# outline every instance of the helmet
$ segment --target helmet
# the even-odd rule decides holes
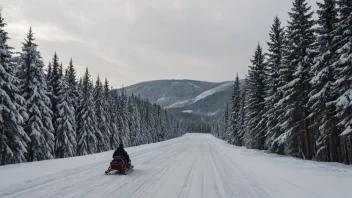
[[[121,142],[119,145],[119,148],[123,148],[123,144]]]

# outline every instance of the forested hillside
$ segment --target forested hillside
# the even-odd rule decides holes
[[[208,116],[212,116],[217,115],[222,112],[226,103],[231,96],[232,86],[232,82],[224,81],[226,82],[212,82],[188,80],[157,80],[153,81],[149,81],[143,82],[126,87],[125,88],[127,94],[129,95],[133,93],[158,104],[172,112],[181,113],[193,114],[201,116],[205,115]]]
[[[279,17],[275,17],[274,22],[269,33],[268,50],[264,50],[258,45],[249,67],[245,88],[241,92],[238,77],[234,85],[232,98],[227,107],[221,120],[215,123],[213,127],[213,134],[235,145],[262,150],[268,150],[272,152],[307,159],[313,159],[321,161],[340,162],[348,164],[352,163],[352,34],[352,0],[325,0],[318,3],[317,20],[312,19],[314,12],[305,0],[294,0],[292,9],[289,13],[289,19],[287,27],[283,27]]]

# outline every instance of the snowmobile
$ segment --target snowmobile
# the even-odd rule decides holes
[[[105,171],[105,174],[107,174],[112,171],[116,170],[116,171],[125,175],[131,171],[133,170],[134,166],[128,164],[126,158],[122,156],[116,156],[110,163],[109,169]]]

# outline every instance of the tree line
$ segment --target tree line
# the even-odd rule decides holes
[[[31,27],[23,43],[22,50],[16,57],[13,53],[12,48],[7,43],[9,39],[8,33],[4,30],[5,23],[0,10],[0,165],[44,160],[49,159],[71,157],[97,153],[114,149],[122,142],[126,147],[157,142],[183,135],[189,127],[189,123],[170,114],[160,106],[134,95],[127,96],[123,89],[119,91],[113,90],[107,79],[103,81],[98,77],[94,83],[87,68],[83,77],[77,80],[76,73],[72,59],[69,63],[68,67],[64,68],[56,53],[49,64],[46,72],[44,72],[44,63],[35,40]]]
[[[312,159],[331,162],[352,163],[352,25],[352,0],[325,0],[317,3],[317,20],[312,19],[314,12],[305,0],[294,0],[292,10],[288,12],[289,18],[288,25],[283,27],[277,15],[269,33],[270,39],[267,43],[268,47],[267,52],[263,52],[262,46],[258,45],[251,61],[243,89],[241,89],[238,75],[235,81],[232,96],[221,119],[212,125],[212,133],[234,145],[263,150],[268,150],[274,153],[293,156],[305,159]]]

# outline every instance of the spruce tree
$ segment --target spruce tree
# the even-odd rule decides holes
[[[140,141],[140,123],[138,117],[140,116],[135,104],[134,96],[132,95],[128,101],[128,113],[129,117],[128,122],[129,130],[130,134],[131,146],[134,146],[139,145]]]
[[[48,82],[50,91],[51,91],[49,96],[51,97],[52,110],[53,114],[53,121],[51,122],[55,123],[56,117],[58,115],[57,108],[57,98],[59,90],[61,77],[61,70],[62,68],[60,66],[58,57],[56,53],[55,52],[52,62],[52,68],[51,77]],[[56,130],[54,130],[54,135],[56,139]]]
[[[30,28],[22,48],[22,52],[20,58],[20,65],[17,74],[20,80],[20,88],[22,96],[25,98],[27,110],[29,117],[26,121],[25,130],[31,140],[28,146],[28,152],[27,161],[36,161],[48,159],[52,159],[54,156],[54,140],[52,119],[51,102],[47,92],[47,86],[44,71],[44,63],[35,43],[34,35],[31,28]]]
[[[59,63],[59,59],[57,55],[57,53],[55,53],[52,62],[52,67],[51,76],[49,80],[49,83],[52,88],[53,92],[53,97],[52,99],[54,107],[55,105],[55,97],[57,94],[59,85],[59,81],[61,78],[61,71],[60,71],[62,67],[61,67]]]
[[[11,54],[10,49],[12,48],[8,46],[7,42],[9,38],[4,28],[6,24],[0,10],[0,83],[0,99],[1,103],[0,114],[0,165],[24,162],[26,162],[27,144],[30,140],[28,136],[25,132],[22,126],[27,118],[26,109],[24,106],[25,101],[19,93],[20,91],[17,87],[19,80],[14,75],[14,69],[12,64],[11,66]]]
[[[246,108],[247,102],[247,96],[246,85],[245,83],[242,87],[241,99],[240,104],[240,112],[238,118],[238,128],[237,126],[239,133],[238,137],[239,141],[239,146],[241,146],[245,145],[245,142],[244,137],[246,133],[247,125],[248,122]]]
[[[119,142],[118,119],[118,115],[117,110],[118,112],[117,104],[118,104],[116,99],[115,101],[114,94],[115,92],[110,90],[109,85],[109,83],[107,79],[105,79],[104,88],[104,97],[105,102],[104,107],[105,117],[107,118],[107,122],[109,125],[110,135],[109,139],[110,143],[110,148],[113,149],[118,147]]]
[[[97,124],[99,131],[96,135],[98,143],[98,152],[102,152],[105,151],[110,150],[110,140],[111,132],[110,130],[108,121],[106,116],[110,117],[108,116],[110,115],[106,115],[105,108],[106,102],[105,100],[103,86],[99,76],[98,76],[94,90],[94,96],[95,110],[97,122]]]
[[[338,135],[336,126],[337,122],[334,115],[335,111],[335,105],[326,105],[330,102],[336,100],[337,93],[334,90],[333,84],[335,80],[334,72],[335,70],[334,62],[338,60],[336,52],[336,42],[335,37],[338,20],[338,13],[337,11],[336,2],[332,0],[325,0],[321,3],[317,2],[319,9],[317,12],[319,17],[318,24],[319,25],[316,29],[317,41],[316,41],[319,53],[315,59],[315,63],[311,69],[311,73],[314,75],[311,81],[312,89],[309,95],[310,96],[309,103],[311,112],[309,116],[311,121],[310,128],[316,135],[313,137],[317,145],[316,159],[323,161],[338,161]]]
[[[76,132],[77,126],[76,126],[74,102],[73,97],[73,93],[67,78],[60,80],[59,89],[57,97],[57,109],[58,115],[56,116],[55,125],[57,137],[56,138],[56,157],[63,158],[72,157],[76,155],[77,146],[76,137]]]
[[[351,113],[352,103],[350,102],[352,99],[352,81],[351,77],[352,71],[352,34],[351,30],[352,18],[352,2],[347,0],[342,0],[338,1],[339,6],[340,20],[338,24],[337,32],[340,39],[337,45],[338,61],[334,64],[337,65],[336,74],[337,80],[336,84],[339,91],[338,93],[339,97],[336,102],[339,109],[339,125],[342,130],[342,135],[348,135],[352,133],[351,122]]]
[[[123,89],[121,94],[119,102],[120,102],[119,107],[121,119],[121,131],[120,135],[122,143],[127,147],[131,145],[131,140],[129,124],[128,107],[128,97],[126,94],[124,89]]]
[[[62,79],[64,76],[64,71],[63,73],[64,69],[63,71],[63,65],[64,64],[60,63],[59,68],[59,79]],[[60,85],[59,84],[59,86],[60,86]]]
[[[67,69],[67,80],[70,85],[75,86],[77,85],[76,72],[74,67],[72,58],[71,57],[68,68]]]
[[[146,108],[144,117],[145,123],[145,132],[144,132],[146,137],[145,138],[147,143],[151,143],[153,142],[152,137],[152,128],[154,119],[151,116],[151,106],[148,101],[149,100],[145,101],[145,108]]]
[[[88,69],[87,68],[85,74],[82,80],[81,91],[82,93],[80,99],[80,105],[78,109],[77,118],[77,155],[81,155],[92,154],[97,152],[98,141],[96,135],[96,134],[100,132],[97,126],[97,121],[94,108],[93,87]],[[98,135],[101,137],[101,134]]]
[[[67,71],[67,76],[66,74],[67,81],[70,87],[72,94],[72,99],[74,103],[74,105],[75,111],[78,106],[78,101],[79,95],[77,87],[78,87],[77,79],[76,75],[76,71],[74,67],[72,58],[71,57],[69,64],[69,65],[66,71]]]
[[[351,77],[352,71],[352,30],[351,26],[352,22],[352,2],[349,0],[337,0],[340,18],[336,31],[336,35],[334,39],[337,43],[336,45],[337,49],[337,54],[338,60],[334,64],[336,67],[334,74],[336,80],[334,84],[334,89],[338,97],[338,99],[330,103],[335,105],[337,109],[335,115],[337,119],[338,123],[338,134],[340,135],[341,153],[341,161],[349,165],[352,161],[352,157],[350,153],[350,149],[352,146],[351,142],[352,140],[351,134],[352,134],[352,89],[352,81]]]
[[[285,62],[290,69],[294,68],[292,76],[293,80],[284,85],[280,90],[285,92],[285,95],[283,99],[279,101],[279,104],[285,103],[285,105],[282,109],[284,110],[285,114],[283,121],[285,130],[285,136],[280,137],[281,141],[287,141],[288,148],[286,150],[289,154],[307,159],[311,159],[313,150],[312,135],[309,129],[309,121],[308,117],[309,113],[309,109],[307,105],[309,97],[309,93],[311,88],[310,83],[311,79],[310,70],[313,63],[313,59],[316,54],[314,48],[315,37],[313,28],[314,20],[312,19],[313,13],[305,0],[294,0],[293,5],[292,12],[289,12],[290,21],[288,21],[287,34],[288,45],[287,46],[287,54]]]
[[[239,130],[238,126],[240,109],[240,101],[241,95],[240,84],[238,75],[237,73],[233,88],[231,106],[230,122],[232,133],[230,139],[230,143],[235,145],[239,145]]]
[[[49,62],[46,76],[46,81],[49,82],[51,78],[52,74],[52,67],[51,62]]]
[[[267,119],[266,140],[265,147],[274,152],[283,154],[282,150],[280,153],[276,144],[272,144],[281,134],[280,127],[277,126],[279,118],[279,116],[282,112],[281,107],[275,107],[275,104],[281,99],[283,94],[279,91],[279,87],[283,86],[283,81],[280,80],[280,72],[283,68],[283,63],[285,36],[284,27],[282,27],[280,19],[276,15],[273,25],[271,26],[271,30],[269,34],[271,40],[267,44],[269,47],[267,55],[267,69],[266,92],[265,107],[266,111],[263,117]]]
[[[143,99],[141,102],[141,115],[140,113],[141,119],[141,124],[142,140],[143,144],[145,144],[149,143],[148,134],[149,131],[148,126],[148,116],[147,118],[148,111],[148,107],[145,101]]]
[[[262,51],[262,48],[258,45],[252,60],[251,59],[252,64],[249,68],[247,82],[246,81],[247,94],[248,104],[247,102],[248,124],[248,139],[247,146],[251,148],[264,149],[265,134],[264,123],[260,122],[264,113],[265,103],[264,99],[266,94],[265,93],[265,82],[266,78],[265,69],[266,65],[264,61],[265,61],[265,57]]]
[[[231,114],[230,113],[230,107],[229,103],[226,103],[225,109],[224,112],[224,119],[222,121],[221,125],[223,126],[221,132],[222,130],[221,136],[223,140],[229,141],[231,137],[231,133],[230,118]]]

